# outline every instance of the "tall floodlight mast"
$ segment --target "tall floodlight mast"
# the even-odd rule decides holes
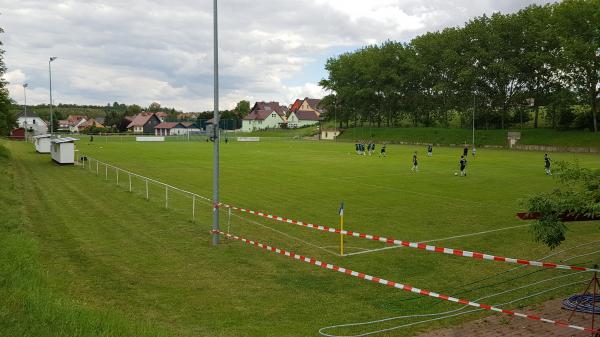
[[[213,135],[214,152],[213,159],[214,163],[213,168],[213,228],[212,241],[213,245],[219,245],[219,234],[215,231],[219,230],[219,160],[219,90],[218,58],[218,23],[217,0],[213,0],[213,24],[214,42],[213,46],[214,60],[214,112]]]

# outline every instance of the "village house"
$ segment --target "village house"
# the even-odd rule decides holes
[[[288,111],[290,110],[286,107],[281,105],[277,102],[256,102],[250,112],[242,121],[242,132],[249,132],[257,130],[280,128],[282,124],[286,123]]]
[[[33,132],[34,135],[43,134],[48,133],[48,124],[33,112],[28,112],[26,118],[24,114],[18,115],[17,121],[18,127],[26,129],[29,132]]]
[[[308,126],[318,124],[321,117],[322,110],[318,106],[321,100],[319,99],[314,99],[306,97],[304,100],[297,99],[291,106],[289,114],[287,118],[287,128],[296,128]]]
[[[128,131],[131,132],[141,134],[154,134],[156,130],[154,130],[157,125],[161,123],[160,119],[153,113],[142,112],[134,117],[130,124],[127,127]]]
[[[78,132],[82,132],[89,128],[93,127],[103,129],[106,127],[95,119],[93,118],[92,118],[83,123],[81,123],[78,127]]]
[[[187,135],[191,133],[197,133],[201,130],[195,127],[194,127],[193,123],[189,122],[164,122],[159,124],[155,128],[155,135],[159,136],[182,135]]]

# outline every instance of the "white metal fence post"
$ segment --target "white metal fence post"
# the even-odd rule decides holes
[[[168,208],[168,187],[166,184],[165,189],[165,208]]]
[[[145,181],[146,193],[146,199],[149,199],[149,190],[148,185],[148,181],[147,177]]]

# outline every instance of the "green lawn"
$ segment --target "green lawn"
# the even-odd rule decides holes
[[[345,131],[338,139],[343,140],[366,140],[372,138],[377,141],[420,143],[449,144],[470,144],[472,140],[472,129],[440,128],[374,128],[364,127],[362,128],[351,128]],[[529,145],[544,145],[600,148],[600,134],[587,131],[577,131],[571,130],[565,131],[549,129],[527,129],[519,130],[510,130],[520,132],[522,136],[518,144]],[[505,146],[507,142],[507,130],[475,130],[475,142],[478,146],[487,145]]]
[[[157,335],[188,336],[316,336],[320,327],[407,314],[433,312],[454,309],[454,305],[370,283],[294,261],[240,243],[224,241],[218,248],[210,245],[211,206],[197,202],[195,223],[191,221],[191,199],[170,191],[168,209],[164,209],[164,188],[150,184],[150,200],[145,199],[144,181],[132,178],[132,193],[128,192],[128,176],[121,173],[118,187],[115,172],[110,169],[107,182],[103,166],[87,168],[53,165],[47,155],[36,154],[28,143],[6,143],[13,156],[3,164],[14,174],[14,188],[8,192],[4,184],[0,186],[11,201],[2,203],[5,210],[22,209],[24,222],[15,225],[22,237],[30,242],[29,259],[14,268],[37,265],[41,287],[63,306],[96,314],[96,320],[70,315],[55,321],[38,320],[36,303],[22,307],[0,300],[0,317],[16,317],[11,320],[0,319],[0,331],[15,331],[14,336],[54,336],[59,334],[21,333],[24,324],[61,330],[73,319],[85,336]],[[282,141],[272,142],[222,144],[221,199],[227,203],[325,225],[336,225],[340,200],[345,202],[346,229],[416,241],[431,240],[525,224],[515,218],[520,200],[536,192],[553,189],[555,181],[543,173],[543,153],[480,150],[476,159],[470,160],[468,178],[454,177],[460,155],[456,148],[435,148],[433,158],[427,158],[420,147],[389,145],[389,158],[355,156],[352,144]],[[499,291],[567,273],[562,271],[525,268],[509,271],[515,266],[406,249],[392,249],[354,256],[336,257],[338,236],[244,215],[228,219],[227,210],[221,210],[221,225],[233,233],[376,276],[439,292],[475,299]],[[79,141],[78,152],[202,195],[211,196],[212,144],[201,142],[133,143]],[[526,226],[515,229],[441,241],[435,244],[522,258],[538,258],[550,253],[545,247],[533,243]],[[571,223],[567,240],[551,260],[556,262],[569,257],[595,251],[598,245],[562,250],[600,239],[597,223]],[[576,275],[482,301],[492,305],[566,283],[587,279],[588,275]],[[469,315],[394,331],[380,336],[405,336],[478,317]],[[600,155],[552,154],[553,160],[578,160],[582,166],[599,167]],[[581,290],[579,285],[548,293],[511,306],[538,302]],[[346,242],[349,252],[386,246],[349,237]],[[18,302],[28,299],[14,283],[1,282],[1,290]],[[592,265],[600,256],[599,252],[569,260],[574,264]],[[410,173],[411,152],[420,150],[420,173]],[[333,330],[337,335],[369,331],[371,327]],[[0,211],[2,221],[19,215]],[[12,273],[0,267],[0,281]],[[376,330],[400,323],[377,324]],[[54,307],[47,310],[62,318]],[[76,335],[67,330],[62,335]]]

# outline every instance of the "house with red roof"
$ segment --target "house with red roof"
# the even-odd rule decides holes
[[[153,113],[146,112],[142,112],[135,116],[134,117],[127,127],[128,131],[135,133],[148,134],[154,134],[156,126],[161,123],[160,119]]]
[[[319,106],[321,99],[315,99],[306,97],[302,100],[298,99],[291,105],[290,111],[287,117],[287,128],[297,128],[312,125],[318,124],[321,117],[322,111]]]
[[[242,132],[249,132],[257,130],[280,128],[282,124],[285,124],[287,120],[287,115],[289,112],[288,108],[276,102],[256,102],[250,112],[242,121]]]

